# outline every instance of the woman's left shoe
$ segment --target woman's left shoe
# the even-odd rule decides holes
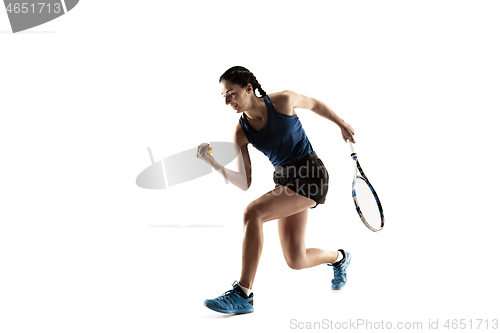
[[[226,292],[222,295],[216,298],[212,299],[208,299],[204,301],[204,305],[208,308],[215,311],[228,314],[237,314],[250,313],[254,311],[253,304],[253,291],[248,297],[238,284],[238,280],[233,283],[233,289]]]
[[[331,286],[333,290],[338,290],[344,286],[347,282],[346,271],[350,263],[351,259],[351,255],[343,250],[339,249],[343,256],[342,260],[333,264],[326,264],[333,267],[334,274],[334,278],[331,280],[332,284]]]

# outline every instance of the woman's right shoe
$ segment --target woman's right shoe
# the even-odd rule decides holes
[[[350,263],[351,259],[351,255],[343,250],[339,249],[343,256],[342,260],[333,264],[328,264],[328,266],[332,266],[334,273],[334,278],[330,281],[332,282],[331,286],[333,290],[338,290],[344,286],[347,282],[346,271]]]

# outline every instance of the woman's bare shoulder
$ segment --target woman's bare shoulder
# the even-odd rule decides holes
[[[293,106],[291,102],[291,96],[292,91],[286,90],[284,91],[273,93],[268,95],[276,110],[278,112],[285,115],[294,115],[296,114],[293,108]]]
[[[233,142],[239,146],[250,144],[249,143],[248,139],[240,123],[238,121],[238,125],[237,123],[233,136]]]

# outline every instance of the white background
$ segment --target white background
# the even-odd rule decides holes
[[[443,325],[446,319],[499,319],[498,246],[498,129],[500,60],[500,4],[496,1],[316,1],[306,5],[304,1],[149,1],[81,1],[72,11],[60,18],[22,33],[12,34],[6,12],[0,10],[0,140],[1,144],[0,277],[0,332],[137,332],[218,331],[289,331],[292,318],[302,322],[329,320],[336,322],[363,319],[378,322],[421,321],[425,329],[430,319]],[[275,222],[266,223],[264,249],[254,287],[256,312],[243,316],[224,316],[206,309],[202,303],[228,290],[241,271],[242,210],[251,201],[273,188],[272,166],[264,155],[251,146],[253,185],[247,192],[226,184],[218,173],[165,190],[145,190],[135,185],[136,176],[151,163],[146,147],[151,147],[156,160],[210,141],[230,141],[239,116],[223,104],[217,79],[229,66],[242,65],[253,71],[267,93],[290,89],[324,102],[355,128],[359,160],[380,196],[386,215],[386,228],[376,235],[364,227],[355,212],[350,193],[353,161],[336,125],[305,109],[297,112],[311,143],[329,171],[331,184],[326,203],[310,211],[306,245],[330,249],[344,248],[352,253],[348,284],[339,292],[330,291],[331,269],[325,265],[297,272],[288,268],[282,256]]]

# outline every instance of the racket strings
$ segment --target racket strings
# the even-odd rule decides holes
[[[359,208],[365,220],[369,225],[375,229],[380,229],[382,225],[382,220],[379,208],[376,200],[372,191],[369,186],[364,179],[358,177],[355,184],[354,188]]]

